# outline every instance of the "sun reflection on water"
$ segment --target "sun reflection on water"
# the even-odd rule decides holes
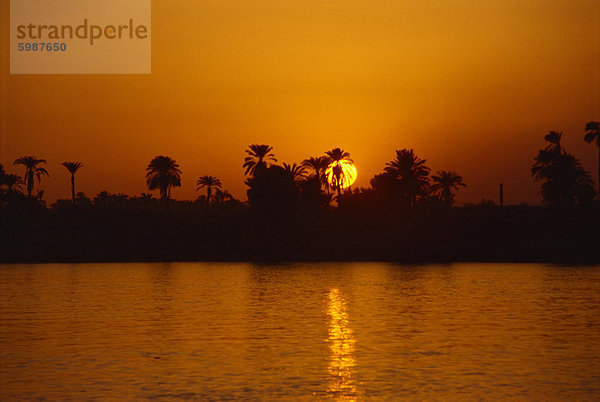
[[[331,396],[340,400],[355,400],[357,397],[357,391],[353,377],[355,364],[355,360],[353,356],[355,341],[352,332],[348,324],[348,315],[344,298],[339,289],[334,288],[329,291],[328,295],[329,299],[328,312],[330,318],[329,327],[329,340],[331,352],[329,366],[330,383],[329,388],[329,392]]]

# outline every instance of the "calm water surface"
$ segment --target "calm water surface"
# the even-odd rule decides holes
[[[541,265],[475,264],[408,266],[369,263],[272,265],[193,263],[165,264],[0,265],[0,398],[87,399],[91,398],[296,399],[481,399],[600,399],[600,267],[561,267]]]

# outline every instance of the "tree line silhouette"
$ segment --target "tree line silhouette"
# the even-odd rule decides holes
[[[0,168],[0,261],[12,262],[69,261],[115,261],[232,260],[247,261],[302,260],[469,261],[497,261],[600,262],[600,209],[594,199],[596,192],[590,174],[562,144],[562,132],[551,131],[544,138],[545,144],[533,158],[530,175],[541,184],[542,207],[519,205],[498,206],[492,201],[454,207],[455,194],[466,185],[460,174],[452,170],[431,171],[426,160],[418,156],[413,149],[399,149],[371,180],[367,188],[350,186],[354,172],[349,168],[353,163],[350,153],[338,147],[296,163],[279,163],[270,144],[251,144],[241,165],[245,175],[247,201],[241,202],[224,189],[223,181],[217,175],[200,175],[195,183],[199,196],[194,200],[172,200],[172,190],[182,185],[182,171],[176,160],[164,155],[155,156],[146,166],[145,181],[148,191],[135,196],[103,191],[90,198],[77,190],[77,175],[85,166],[80,161],[67,161],[62,164],[70,182],[70,199],[59,199],[47,209],[39,185],[49,175],[45,160],[34,156],[23,156],[14,161],[15,167],[24,169],[23,177]],[[588,122],[583,140],[598,145],[600,163],[599,123]]]
[[[383,173],[376,175],[371,181],[371,188],[358,188],[353,191],[345,184],[348,179],[341,164],[353,163],[349,153],[339,148],[326,151],[324,155],[307,158],[299,164],[277,164],[272,145],[254,144],[249,146],[243,166],[245,168],[248,202],[251,207],[261,211],[287,209],[299,206],[326,208],[335,199],[340,206],[342,199],[352,199],[355,195],[384,197],[387,201],[414,206],[418,199],[435,199],[447,205],[452,205],[456,190],[465,185],[461,176],[451,171],[441,171],[431,176],[425,160],[418,158],[412,150],[403,149],[396,152],[396,158],[387,163]],[[50,176],[43,166],[47,161],[30,155],[15,160],[15,165],[25,165],[25,181],[18,175],[2,172],[3,198],[4,203],[23,199],[22,184],[26,185],[27,193],[26,198],[32,201],[41,202],[44,192],[40,190],[33,196],[36,180],[40,184],[42,176]],[[158,190],[160,202],[168,211],[172,188],[181,186],[182,171],[175,160],[167,156],[157,156],[151,160],[146,169],[146,184],[149,190]],[[103,191],[90,200],[75,188],[75,175],[84,165],[80,162],[62,162],[71,176],[71,205],[105,207],[110,204],[115,205],[124,204],[126,200],[135,201],[140,205],[152,205],[153,196],[149,193],[143,193],[135,198],[122,193],[114,194]],[[217,176],[205,175],[197,179],[197,191],[206,188],[206,195],[199,197],[207,209],[211,204],[221,204],[228,201],[236,201],[222,186],[221,180]],[[66,206],[66,200],[58,200],[53,206]]]
[[[279,164],[270,145],[254,144],[249,146],[242,166],[245,170],[248,204],[255,209],[264,211],[293,208],[297,206],[328,207],[334,199],[340,207],[345,201],[349,204],[364,203],[371,205],[399,205],[413,207],[418,204],[431,204],[439,202],[450,207],[454,202],[455,192],[466,185],[459,174],[450,170],[442,170],[433,175],[424,158],[419,158],[412,149],[396,150],[395,158],[386,164],[383,172],[374,176],[370,181],[370,188],[349,188],[343,167],[344,163],[353,164],[350,153],[338,148],[327,151],[323,155],[310,157],[297,164]],[[541,194],[543,202],[550,205],[571,205],[591,202],[596,194],[591,176],[576,157],[565,150],[561,143],[562,132],[552,131],[543,138],[549,144],[538,152],[530,172],[535,180],[542,182]],[[23,177],[13,173],[7,173],[0,164],[0,206],[18,203],[42,202],[44,191],[39,189],[34,196],[35,182],[39,184],[44,176],[48,177],[50,172],[44,167],[46,160],[33,156],[24,156],[14,160],[14,165],[26,168]],[[149,190],[158,190],[160,202],[168,211],[172,188],[181,186],[182,171],[175,160],[167,156],[157,156],[151,160],[146,169],[146,184]],[[118,205],[130,197],[123,194],[99,193],[92,201],[75,190],[75,175],[84,165],[80,162],[67,161],[62,163],[70,175],[71,185],[71,205]],[[229,192],[223,190],[221,181],[217,176],[205,175],[197,179],[197,190],[206,189],[206,195],[197,200],[207,208],[212,204],[236,201]],[[589,143],[595,142],[598,148],[598,168],[600,176],[600,123],[592,121],[585,125],[584,140]],[[152,195],[144,193],[137,197],[132,197],[139,205],[151,206]],[[58,200],[55,206],[65,206],[65,200]],[[22,197],[24,184],[27,197]]]

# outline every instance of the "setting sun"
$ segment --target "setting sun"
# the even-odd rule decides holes
[[[342,189],[350,187],[356,180],[357,176],[357,170],[351,161],[345,160],[341,160],[338,162],[333,162],[327,167],[326,172],[327,180],[331,187],[336,188],[336,171],[338,168],[342,170],[340,176],[339,174],[340,186]]]

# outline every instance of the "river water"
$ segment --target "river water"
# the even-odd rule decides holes
[[[410,266],[376,263],[341,263],[270,265],[216,263],[0,265],[0,399],[107,399],[187,398],[196,399],[398,399],[600,399],[600,267],[577,267],[524,264],[460,264]]]

